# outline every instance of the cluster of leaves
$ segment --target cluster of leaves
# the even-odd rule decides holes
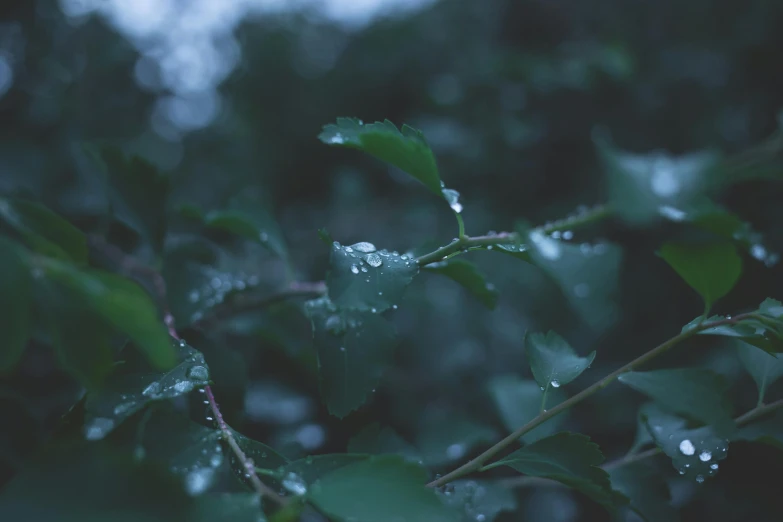
[[[781,446],[780,414],[755,424],[755,418],[774,411],[763,406],[768,388],[783,372],[783,304],[769,298],[755,310],[732,317],[708,316],[715,302],[730,293],[742,274],[741,249],[769,264],[769,255],[758,256],[759,240],[740,219],[702,198],[697,206],[678,182],[696,184],[721,164],[712,154],[653,163],[604,146],[613,181],[634,204],[626,207],[617,202],[540,227],[518,226],[516,232],[467,236],[458,192],[443,185],[433,153],[421,132],[407,126],[340,119],[318,136],[325,144],[360,149],[409,174],[449,205],[457,220],[459,237],[429,253],[387,251],[368,241],[345,246],[321,231],[330,253],[325,289],[303,305],[311,324],[322,400],[332,415],[342,418],[368,402],[394,357],[396,338],[393,316],[413,279],[423,272],[445,275],[492,309],[499,293],[474,264],[457,256],[476,250],[497,251],[537,266],[554,281],[585,322],[601,327],[613,304],[622,253],[616,244],[570,244],[571,229],[613,212],[631,224],[658,217],[695,226],[710,234],[703,242],[662,244],[658,254],[703,298],[705,311],[676,337],[572,397],[565,390],[592,365],[597,353],[581,355],[557,332],[526,334],[523,343],[533,380],[510,374],[494,379],[487,385],[503,423],[512,434],[456,471],[429,484],[432,470],[496,439],[495,430],[468,422],[448,424],[449,435],[411,444],[385,426],[371,425],[353,437],[347,452],[291,459],[264,443],[247,438],[226,425],[209,388],[213,376],[204,354],[166,328],[176,324],[181,331],[195,332],[211,313],[259,290],[252,278],[219,271],[220,255],[203,237],[215,231],[265,246],[293,273],[279,231],[255,199],[240,195],[218,210],[183,207],[179,213],[197,226],[195,237],[171,243],[165,227],[166,178],[141,159],[128,160],[108,148],[95,156],[109,173],[113,223],[133,231],[161,267],[160,273],[109,245],[89,241],[82,231],[41,204],[18,198],[0,199],[0,268],[1,369],[13,370],[33,336],[54,347],[62,364],[88,392],[63,420],[65,431],[78,433],[50,450],[69,458],[52,460],[50,453],[17,476],[3,492],[2,519],[42,519],[55,512],[97,521],[125,501],[130,512],[166,519],[209,520],[216,513],[229,520],[258,520],[273,512],[274,520],[292,520],[311,508],[336,520],[491,521],[502,511],[516,509],[516,498],[500,480],[468,480],[467,474],[506,467],[547,484],[555,482],[577,490],[610,511],[629,508],[650,522],[675,519],[664,477],[633,458],[648,444],[666,454],[680,474],[699,483],[714,475],[732,440],[753,440]],[[603,467],[604,455],[587,436],[560,430],[563,411],[616,379],[652,400],[640,409],[637,438],[627,458]],[[760,407],[735,419],[726,383],[714,372],[699,367],[641,371],[636,368],[659,353],[697,334],[736,339],[741,359],[758,386]],[[90,242],[123,269],[146,280],[154,299],[135,281],[91,266],[87,248]],[[173,511],[151,515],[149,504],[127,501],[143,483],[153,483]],[[105,501],[79,513],[71,501],[87,488],[99,488]],[[67,485],[43,505],[29,497],[53,482]],[[117,491],[103,478],[122,474],[131,487]],[[208,413],[195,418],[182,408],[188,398],[197,411],[203,401]],[[524,446],[489,463],[490,459],[516,441]],[[187,271],[204,283],[194,290],[181,277]],[[153,198],[159,213],[142,212]],[[585,273],[601,283],[585,284]]]

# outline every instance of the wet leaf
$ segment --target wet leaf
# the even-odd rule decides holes
[[[381,427],[377,422],[367,426],[351,438],[347,448],[349,453],[358,453],[378,455],[381,454],[393,454],[400,455],[413,460],[419,460],[418,451],[408,442],[390,428],[388,427]]]
[[[88,256],[88,249],[85,235],[66,220],[39,203],[20,199],[10,199],[0,198],[0,223],[5,222],[11,227],[32,250],[43,255],[63,260],[68,260],[81,265],[86,264]]]
[[[431,264],[426,267],[427,270],[443,275],[450,278],[460,284],[489,309],[493,310],[497,304],[498,292],[492,283],[487,283],[486,278],[479,270],[477,266],[473,263],[463,259],[455,258],[445,261]]]
[[[719,468],[718,461],[725,459],[727,455],[729,440],[718,434],[710,425],[695,429],[682,429],[683,421],[677,421],[675,416],[668,414],[661,416],[653,416],[654,412],[649,412],[645,418],[649,432],[657,446],[668,456],[672,459],[673,466],[683,477],[701,482],[716,474]]]
[[[759,392],[759,400],[763,402],[767,388],[783,376],[783,356],[779,354],[772,354],[759,349],[756,347],[742,342],[738,342],[737,347],[738,355],[745,368],[755,381]]]
[[[624,495],[630,499],[630,507],[647,522],[678,522],[680,518],[678,510],[671,505],[671,497],[667,483],[662,475],[657,470],[642,462],[639,462],[614,468],[609,471],[612,486],[614,490]]]
[[[325,298],[307,302],[306,311],[312,322],[314,341],[318,354],[319,377],[321,394],[331,414],[341,418],[365,403],[379,382],[384,370],[391,364],[396,343],[396,336],[393,325],[377,313],[338,309]]]
[[[778,325],[777,322],[763,322],[754,318],[748,318],[734,324],[724,324],[699,331],[697,335],[711,335],[735,338],[773,354],[783,352],[783,324]],[[695,319],[683,327],[682,332],[689,331],[703,322],[710,323],[726,320],[724,316],[713,316],[705,320],[703,316]]]
[[[333,243],[330,260],[330,270],[327,280],[328,294],[334,304],[342,308],[379,312],[386,310],[401,301],[405,290],[412,280],[418,274],[419,268],[415,260],[407,256],[385,250],[377,251],[371,243],[364,242],[349,246],[342,246],[337,243]]]
[[[360,120],[353,118],[338,118],[336,124],[326,124],[318,138],[327,145],[353,148],[361,150],[404,171],[422,183],[432,192],[440,197],[444,197],[435,157],[421,132],[407,125],[402,126],[401,131],[389,120],[365,125]]]
[[[707,369],[695,368],[683,368],[642,372],[628,372],[621,375],[619,381],[648,396],[667,409],[713,426],[721,433],[729,433],[735,428],[731,413],[731,407],[728,397],[728,385],[722,377]]]
[[[462,513],[462,522],[491,522],[503,511],[514,511],[517,507],[517,501],[513,490],[491,481],[459,480],[446,485],[444,492],[438,490],[439,496],[445,504]]]
[[[456,511],[446,506],[441,502],[433,489],[425,487],[427,473],[422,467],[409,462],[398,456],[383,455],[374,457],[343,467],[325,475],[312,486],[308,498],[321,510],[334,519],[343,521],[358,520],[365,522],[389,522],[403,519],[407,522],[431,522],[458,521],[459,517]]]
[[[302,495],[306,494],[311,484],[325,475],[343,467],[368,459],[371,455],[344,453],[342,454],[333,454],[310,456],[291,462],[279,469],[279,474],[283,488],[295,495]]]
[[[734,441],[740,440],[766,444],[783,451],[783,411],[779,410],[773,414],[742,427],[734,433],[730,440]]]
[[[0,236],[0,372],[7,372],[14,368],[25,350],[32,328],[32,306],[33,280],[25,251],[16,243]]]
[[[603,462],[604,458],[598,446],[590,441],[589,437],[579,434],[563,432],[536,441],[483,468],[488,469],[500,466],[508,466],[526,475],[554,480],[562,483],[585,494],[597,502],[610,509],[619,504],[626,503],[627,499],[611,490],[609,475],[598,466]]]
[[[621,249],[616,245],[605,243],[591,245],[587,243],[573,244],[548,236],[537,230],[531,230],[529,234],[529,252],[532,261],[553,279],[573,308],[588,325],[600,331],[613,324],[619,313],[616,300],[622,254]]]
[[[655,443],[648,428],[647,419],[651,418],[655,419],[658,425],[667,424],[664,429],[668,432],[674,432],[686,428],[687,420],[675,416],[663,409],[655,402],[645,403],[639,410],[637,421],[637,431],[635,440],[630,450],[630,453],[636,453],[645,445]]]
[[[595,350],[585,357],[579,357],[567,342],[554,331],[550,331],[546,334],[534,333],[525,335],[525,349],[528,360],[535,379],[539,386],[546,390],[568,384],[575,379],[591,365],[595,357]]]
[[[738,280],[742,272],[742,261],[732,243],[724,242],[722,243],[694,244],[690,245],[669,243],[663,245],[658,253],[690,286],[700,294],[705,303],[705,307],[708,311],[714,302],[729,293]]]
[[[263,443],[247,437],[236,431],[232,431],[233,437],[247,458],[251,459],[255,468],[260,468],[276,472],[282,467],[288,464],[289,460],[271,447]],[[233,452],[227,452],[232,470],[237,478],[250,489],[254,489],[249,479],[246,475],[247,471]],[[264,475],[260,475],[260,478],[264,479]]]
[[[544,393],[536,382],[529,380],[523,380],[514,376],[502,376],[492,380],[489,385],[489,390],[500,413],[505,428],[511,432],[523,426],[540,414],[544,399]],[[563,413],[550,419],[522,436],[521,440],[528,444],[550,435],[557,431],[566,419],[567,413]],[[544,409],[550,409],[566,399],[565,394],[560,390],[550,387],[546,394]]]
[[[152,401],[167,400],[186,394],[209,383],[209,371],[201,354],[186,344],[172,339],[171,346],[178,362],[174,367],[166,371],[157,371],[147,363],[136,350],[126,350],[121,354],[122,360],[103,388],[87,395],[85,406],[85,420],[84,435],[89,440],[97,440],[103,438],[132,414],[140,410]]]
[[[136,347],[142,351],[153,365],[161,369],[171,368],[176,362],[176,352],[172,348],[169,334],[159,315],[157,308],[147,293],[135,282],[113,274],[96,270],[80,269],[69,264],[51,259],[41,260],[41,265],[46,276],[67,288],[95,314],[132,339]]]

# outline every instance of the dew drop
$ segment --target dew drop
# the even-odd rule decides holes
[[[350,268],[350,269],[353,274],[357,274],[359,273],[359,269],[356,264],[352,264]]]
[[[187,474],[185,481],[185,489],[191,496],[195,496],[204,492],[210,486],[214,474],[214,470],[210,468],[202,468]]]
[[[128,402],[124,403],[121,403],[115,406],[113,412],[115,416],[121,415],[127,412],[133,408],[137,404],[134,402]]]
[[[161,389],[160,382],[154,381],[147,386],[142,392],[142,395],[149,397],[155,396],[160,393]]]
[[[690,440],[684,439],[679,445],[679,449],[681,453],[687,456],[694,455],[695,451],[694,446]]]
[[[562,232],[562,238],[565,240],[571,240],[573,237],[573,232],[569,230]]]
[[[115,423],[112,419],[101,417],[99,417],[92,420],[85,428],[84,434],[87,440],[99,440],[105,437],[111,429],[113,429]]]
[[[705,450],[699,454],[699,458],[702,462],[706,462],[712,459],[712,452]]]
[[[354,251],[352,247],[348,246],[346,246],[344,250],[346,251],[344,252],[352,253]]]
[[[710,469],[713,470],[713,471],[718,469],[719,468],[719,464],[718,463],[714,463],[710,465]]]
[[[367,242],[360,242],[353,245],[352,244],[352,248],[357,251],[363,253],[368,253],[375,252],[376,248],[374,244]]]
[[[705,479],[703,475],[700,474],[695,477],[696,482],[700,484],[703,483],[704,483]]]
[[[282,486],[288,491],[294,495],[301,496],[307,493],[307,486],[303,479],[298,475],[292,472],[288,472],[282,482]]]
[[[194,380],[199,381],[206,381],[208,378],[208,371],[206,367],[201,365],[197,365],[190,368],[187,373],[187,377]]]
[[[342,135],[338,132],[333,136],[329,139],[329,143],[332,144],[342,144],[344,143],[344,139]]]
[[[378,254],[370,253],[372,254],[369,254],[364,258],[367,263],[371,266],[377,268],[381,266],[383,262],[381,258]]]
[[[173,388],[177,393],[186,393],[192,391],[195,387],[193,381],[184,381],[180,382],[176,382]]]
[[[557,380],[552,380],[551,383],[550,383],[553,388],[559,388],[560,386],[560,382]]]

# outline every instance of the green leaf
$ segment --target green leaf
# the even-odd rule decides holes
[[[771,354],[783,352],[783,324],[777,325],[775,321],[771,323],[763,322],[755,318],[748,318],[734,324],[724,324],[699,331],[697,335],[711,335],[735,338],[759,348]],[[703,322],[711,323],[727,319],[721,316],[713,316],[705,320],[701,315],[683,327],[682,331],[686,332],[698,326]]]
[[[617,149],[604,136],[596,135],[595,142],[603,162],[606,173],[611,206],[624,221],[634,224],[645,224],[657,218],[660,206],[681,206],[686,204],[708,187],[709,180],[708,175],[719,165],[720,155],[713,151],[701,151],[675,157],[667,153],[658,151],[645,154],[636,154]]]
[[[763,401],[768,387],[783,376],[783,356],[776,354],[772,354],[761,350],[757,347],[745,343],[739,342],[737,346],[738,355],[745,368],[754,380],[757,386],[759,394],[759,401]]]
[[[597,330],[602,330],[614,323],[619,313],[617,305],[617,295],[622,252],[618,246],[606,243],[592,245],[585,243],[579,245],[567,243],[544,234],[536,229],[529,232],[529,250],[531,260],[552,278],[571,305],[588,325]]]
[[[0,220],[4,221],[20,235],[22,239],[31,249],[43,255],[82,264],[87,263],[88,253],[86,237],[82,232],[60,216],[39,203],[18,199],[11,200],[0,197]]]
[[[373,423],[365,427],[357,434],[352,437],[348,444],[348,453],[380,455],[378,454],[396,454],[414,460],[419,460],[418,451],[408,442],[390,428],[388,427],[382,427],[377,423]]]
[[[189,522],[263,522],[267,520],[262,509],[260,497],[255,493],[219,493],[197,496],[193,502],[193,506],[185,519]]]
[[[217,481],[219,468],[225,463],[220,431],[200,425],[168,408],[150,411],[149,415],[143,417],[133,431],[134,454],[138,457],[149,458],[166,464],[171,472],[181,477],[185,490],[192,496],[200,495],[208,491]]]
[[[7,372],[14,368],[21,357],[31,334],[32,326],[32,304],[33,280],[24,250],[11,240],[0,236],[0,372]]]
[[[339,307],[366,311],[381,312],[401,301],[405,290],[412,280],[418,274],[419,268],[415,260],[407,256],[385,250],[377,251],[372,243],[363,242],[350,246],[342,246],[338,243],[333,243],[330,260],[330,270],[327,280],[328,294],[333,303]]]
[[[306,311],[311,320],[315,347],[318,353],[319,378],[321,394],[331,414],[342,417],[364,404],[379,382],[384,370],[391,365],[396,344],[396,335],[393,325],[376,313],[337,309],[325,297],[306,303]]]
[[[705,198],[700,198],[691,204],[677,208],[669,205],[659,206],[658,211],[661,216],[670,221],[680,223],[687,223],[739,244],[748,254],[769,266],[773,265],[779,260],[779,255],[770,251],[762,242],[762,235],[752,229],[751,225],[717,204]]]
[[[462,512],[462,522],[492,522],[502,511],[514,511],[517,507],[517,501],[513,490],[491,481],[458,480],[447,485],[444,492],[437,490],[442,500],[447,506]]]
[[[532,260],[529,246],[525,244],[497,244],[492,246],[496,251],[510,255],[525,262],[532,263]]]
[[[544,393],[537,383],[531,380],[523,380],[511,375],[494,378],[489,385],[489,390],[500,413],[505,428],[510,432],[522,427],[541,413],[542,403],[545,409],[550,409],[567,398],[561,390],[550,388],[547,392],[544,400]],[[522,436],[521,440],[528,444],[553,434],[561,427],[566,418],[566,414],[561,414],[550,419]]]
[[[89,440],[97,440],[103,438],[132,414],[140,410],[151,402],[170,399],[187,394],[197,388],[209,384],[209,371],[201,354],[182,341],[172,340],[171,347],[178,363],[171,369],[165,372],[157,371],[149,365],[136,350],[125,350],[123,361],[112,374],[103,388],[96,392],[88,394],[85,405],[85,420],[84,435]]]
[[[721,433],[728,433],[734,429],[734,423],[731,414],[731,407],[728,397],[728,385],[722,377],[710,370],[698,368],[684,368],[641,372],[628,372],[619,376],[619,381],[648,396],[669,410],[713,426]]]
[[[31,462],[0,491],[0,521],[90,522],[169,522],[183,520],[192,502],[183,489],[179,481],[159,465],[147,460],[137,460],[129,453],[117,452],[104,443],[85,445],[55,443]]]
[[[422,183],[437,196],[443,197],[442,186],[435,158],[422,133],[408,125],[403,125],[400,132],[394,124],[387,120],[365,125],[360,120],[353,118],[338,118],[336,124],[326,124],[318,137],[324,144],[359,149],[406,172]]]
[[[162,175],[156,167],[145,159],[135,156],[128,158],[118,149],[113,147],[101,147],[100,157],[109,176],[112,188],[111,196],[112,212],[116,218],[137,232],[158,253],[162,251],[167,225],[166,203],[170,189],[170,182],[167,176]]]
[[[443,275],[452,279],[460,284],[489,309],[493,310],[497,304],[498,292],[492,284],[486,282],[486,278],[479,270],[477,266],[473,263],[463,259],[456,258],[445,261],[431,264],[426,267],[427,270]]]
[[[610,509],[615,505],[627,502],[622,496],[612,491],[608,474],[598,466],[603,462],[604,458],[598,446],[590,441],[589,437],[579,434],[563,432],[538,440],[483,468],[488,469],[506,465],[526,475],[554,480],[562,483],[585,494],[597,502]]]
[[[525,349],[528,360],[535,379],[541,388],[547,390],[551,387],[556,388],[569,383],[575,379],[591,365],[595,357],[595,350],[585,357],[579,357],[567,342],[554,331],[549,331],[546,335],[537,333],[525,335]]]
[[[416,439],[416,446],[425,466],[438,466],[456,462],[465,458],[469,451],[481,444],[494,442],[499,435],[494,429],[462,412],[443,409],[437,411],[424,415],[419,427]]]
[[[674,432],[683,429],[687,424],[686,420],[675,416],[662,409],[656,402],[650,402],[645,404],[639,409],[637,421],[637,431],[635,440],[629,452],[630,453],[636,453],[645,445],[654,443],[654,440],[650,434],[647,423],[647,418],[655,418],[658,425],[667,424],[665,428],[667,432]]]
[[[172,347],[167,329],[160,318],[157,308],[146,292],[137,284],[128,279],[106,272],[85,269],[81,270],[69,264],[50,259],[41,260],[41,266],[48,277],[69,289],[91,309],[93,313],[99,316],[133,340],[138,349],[142,350],[154,366],[161,369],[171,368],[176,362],[176,353]]]
[[[308,456],[303,459],[293,461],[279,469],[282,487],[292,494],[297,495],[304,495],[315,481],[336,470],[344,467],[371,458],[366,454],[352,454],[336,454]]]
[[[685,478],[703,482],[706,478],[714,475],[719,468],[718,461],[726,459],[729,441],[724,437],[720,435],[710,426],[705,426],[695,429],[681,429],[685,422],[668,413],[656,417],[653,411],[647,411],[648,416],[644,417],[648,430],[655,443],[665,454],[671,458],[674,468]]]
[[[778,410],[773,414],[764,419],[742,427],[731,437],[732,442],[738,440],[761,443],[769,445],[779,450],[783,450],[783,410]]]
[[[612,486],[614,490],[624,495],[630,499],[630,508],[642,517],[647,522],[678,522],[680,518],[678,510],[671,505],[671,498],[668,485],[659,471],[641,462],[614,468],[609,471]]]
[[[459,517],[456,511],[449,508],[441,502],[433,489],[424,486],[428,476],[424,469],[397,456],[384,455],[375,457],[337,469],[318,480],[310,489],[309,500],[329,516],[341,521],[358,520],[365,522],[389,522],[401,520],[408,522],[433,522],[458,521]]]
[[[112,331],[109,325],[93,319],[88,308],[79,299],[74,299],[60,288],[55,288],[49,282],[41,287],[45,294],[46,303],[39,307],[48,324],[52,343],[55,348],[60,364],[89,391],[95,391],[101,389],[114,368],[114,351],[110,343]]]
[[[783,303],[775,299],[767,298],[761,304],[758,309],[759,313],[774,319],[779,319],[783,318]]]
[[[742,272],[742,262],[733,244],[726,242],[690,245],[669,243],[662,246],[658,254],[695,290],[700,294],[705,303],[705,307],[708,311],[714,302],[729,293],[738,280]]]

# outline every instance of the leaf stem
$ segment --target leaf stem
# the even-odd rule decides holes
[[[460,226],[460,237],[450,243],[418,258],[417,263],[422,266],[442,261],[446,258],[471,249],[502,244],[512,244],[521,240],[518,234],[513,232],[503,232],[471,237],[464,234],[464,225]],[[548,234],[559,231],[569,230],[601,220],[611,215],[611,209],[606,205],[599,205],[589,209],[583,210],[572,216],[537,227],[533,230]],[[457,215],[461,225],[461,217]]]
[[[673,337],[618,369],[567,400],[542,413],[476,457],[449,473],[429,483],[428,487],[438,487],[481,469],[487,461],[515,442],[522,436],[548,420],[577,404],[614,382],[620,375],[633,370],[667,351],[676,345],[701,331],[726,324],[735,324],[747,318],[750,314],[741,314],[729,319],[723,319],[707,323],[702,323]]]

